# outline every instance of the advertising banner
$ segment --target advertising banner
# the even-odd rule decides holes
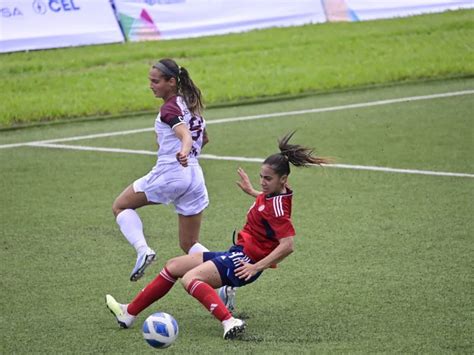
[[[0,0],[0,52],[8,52],[39,49],[84,45],[104,43],[123,42],[124,38],[109,0]]]
[[[325,22],[325,16],[320,0],[215,0],[115,0],[116,10],[126,38],[132,41],[185,38],[238,32],[271,27],[300,25],[311,23]]]
[[[328,21],[359,21],[410,16],[414,15],[451,10],[474,8],[474,0],[382,0],[378,1],[372,0],[322,0],[322,2]]]
[[[0,52],[8,52],[105,43],[124,42],[124,36],[131,41],[184,38],[223,34],[272,27],[291,26],[329,21],[359,21],[398,17],[465,8],[474,8],[474,0],[278,0],[93,0],[0,0]],[[116,14],[110,4],[115,2]]]

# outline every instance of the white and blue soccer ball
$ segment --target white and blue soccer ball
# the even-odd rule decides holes
[[[143,324],[142,331],[144,338],[149,345],[155,348],[165,348],[171,345],[176,339],[179,333],[179,329],[177,321],[170,315],[166,313],[162,312],[158,312],[151,315],[145,320]]]

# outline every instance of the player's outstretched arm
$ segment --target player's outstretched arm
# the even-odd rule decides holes
[[[240,181],[236,182],[239,187],[246,193],[254,197],[257,197],[261,192],[254,189],[247,174],[246,173],[243,169],[239,167],[237,171],[237,172],[240,177]]]

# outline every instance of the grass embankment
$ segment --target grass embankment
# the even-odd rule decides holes
[[[255,31],[241,34],[181,40],[96,46],[0,55],[0,128],[38,121],[77,117],[127,113],[154,109],[157,105],[148,88],[147,75],[150,63],[162,57],[171,57],[189,69],[194,80],[203,90],[207,104],[214,104],[281,95],[293,95],[301,93],[423,79],[472,76],[474,72],[474,56],[472,46],[474,35],[474,11],[468,10],[400,19],[353,23],[323,24]]]

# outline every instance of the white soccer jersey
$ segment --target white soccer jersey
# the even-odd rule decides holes
[[[197,158],[202,148],[203,132],[205,128],[205,122],[203,118],[197,115],[193,115],[188,109],[184,100],[181,96],[173,96],[165,102],[161,108],[155,122],[155,132],[157,136],[157,142],[159,146],[158,153],[158,163],[176,162],[176,154],[181,150],[181,142],[174,132],[173,128],[180,124],[186,124],[191,133],[193,144],[188,159],[188,164],[197,164]]]

